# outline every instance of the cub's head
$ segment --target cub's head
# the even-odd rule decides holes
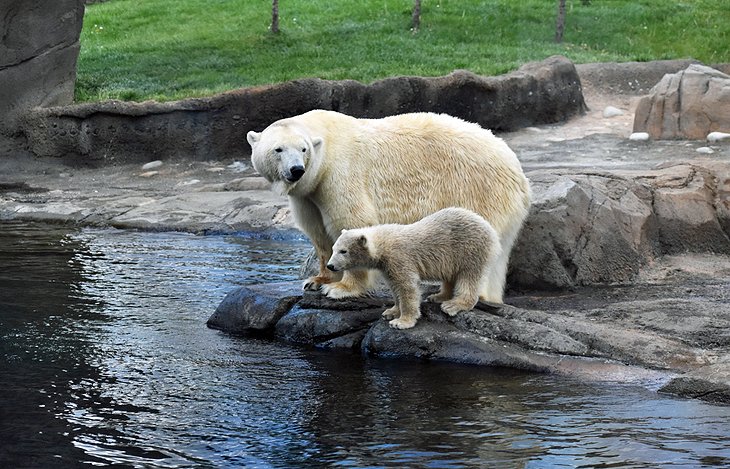
[[[255,169],[277,189],[284,194],[288,193],[296,183],[305,178],[314,154],[320,151],[323,141],[320,137],[311,137],[302,129],[290,124],[275,123],[259,133],[252,131],[248,132],[247,139],[252,148],[252,163]]]
[[[372,241],[366,231],[361,229],[354,230],[342,230],[341,234],[334,244],[332,250],[332,255],[327,264],[328,269],[335,272],[351,269],[366,268],[374,268],[373,248]]]

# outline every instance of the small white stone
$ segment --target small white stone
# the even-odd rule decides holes
[[[730,139],[730,133],[720,132],[712,132],[707,135],[707,141],[712,142],[716,142]]]
[[[196,179],[192,179],[190,180],[181,182],[176,185],[181,186],[187,186],[197,184],[201,182],[200,180]]]
[[[207,168],[206,171],[208,172],[217,173],[225,171],[225,168],[221,167],[214,167],[210,168]]]
[[[649,134],[645,132],[634,132],[636,133],[632,133],[629,137],[629,140],[636,141],[645,141],[649,140]]]
[[[156,175],[160,173],[157,171],[146,171],[148,172],[141,173],[139,176],[141,177],[148,178]]]
[[[623,115],[624,113],[623,111],[615,107],[611,106],[607,106],[603,111],[603,117],[605,118],[609,118]]]
[[[148,170],[152,169],[157,168],[163,165],[163,162],[159,160],[157,160],[147,163],[142,166],[142,170]]]
[[[237,173],[246,171],[249,167],[248,165],[244,163],[239,161],[236,161],[226,167],[230,169],[230,170]]]
[[[708,147],[700,147],[696,149],[697,154],[698,153],[705,154],[710,154],[714,153],[714,150],[712,148]]]

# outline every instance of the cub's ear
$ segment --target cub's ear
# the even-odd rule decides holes
[[[342,229],[341,232],[341,234],[345,234],[348,230],[346,229]]]
[[[323,138],[319,137],[316,137],[312,138],[312,143],[313,147],[315,150],[319,150],[321,147],[323,143]]]
[[[367,239],[365,235],[361,235],[358,241],[360,245],[360,246],[365,247],[367,246]]]
[[[247,139],[250,145],[252,146],[260,140],[261,134],[254,131],[249,131],[247,134]]]

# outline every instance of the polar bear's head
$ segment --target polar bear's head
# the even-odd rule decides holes
[[[374,268],[375,261],[372,241],[366,229],[355,229],[353,230],[342,230],[342,232],[332,247],[332,255],[327,264],[328,269],[335,272],[352,269]]]
[[[252,148],[252,163],[255,169],[277,189],[284,194],[289,193],[294,186],[305,177],[311,163],[313,154],[319,151],[324,140],[319,137],[310,137],[305,130],[295,125],[280,123],[275,123],[259,133],[252,131],[248,132],[247,139]]]

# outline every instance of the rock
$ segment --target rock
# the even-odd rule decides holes
[[[611,106],[607,106],[603,111],[603,114],[602,114],[604,118],[608,118],[620,116],[624,114],[625,113],[621,110],[615,107]]]
[[[287,283],[272,283],[239,288],[229,292],[207,322],[208,327],[233,333],[271,332],[281,317],[288,312],[295,303],[300,300],[302,294],[300,285],[289,282]]]
[[[315,109],[332,109],[357,117],[380,117],[408,112],[427,111],[452,114],[494,130],[510,130],[528,126],[560,122],[586,111],[579,78],[573,64],[564,57],[552,57],[540,62],[525,65],[515,72],[497,77],[482,77],[463,70],[439,78],[405,77],[388,78],[368,85],[353,81],[328,81],[317,79],[302,79],[275,85],[243,89],[208,98],[200,98],[164,103],[151,102],[139,103],[112,101],[34,110],[24,117],[21,130],[31,150],[37,156],[64,157],[71,162],[97,166],[109,163],[140,163],[153,157],[160,160],[184,157],[196,160],[247,160],[251,149],[243,137],[250,130],[261,130],[273,121]]]
[[[663,386],[658,390],[661,392],[686,397],[696,398],[726,404],[730,404],[730,357],[725,357],[722,362],[697,369],[673,379],[667,384]]]
[[[672,284],[649,284],[639,287],[617,287],[613,289],[585,289],[577,294],[550,296],[533,295],[511,299],[515,305],[479,305],[484,309],[460,313],[454,319],[442,313],[438,304],[421,303],[422,317],[413,329],[393,330],[380,315],[390,303],[388,296],[339,301],[331,300],[316,292],[306,292],[299,298],[299,284],[295,282],[237,288],[226,297],[208,322],[211,327],[238,333],[255,331],[272,335],[280,340],[326,348],[354,350],[370,356],[420,358],[561,374],[592,381],[611,380],[641,384],[677,394],[724,402],[730,394],[730,356],[723,352],[730,343],[730,306],[715,294],[725,289],[723,282],[707,278],[692,286],[703,300],[698,302],[682,298],[685,293]]]
[[[84,0],[56,0],[51,2],[7,2],[3,4],[0,28],[2,35],[0,46],[0,112],[3,117],[0,121],[0,157],[12,148],[17,148],[14,137],[16,133],[19,117],[29,109],[38,106],[52,106],[67,105],[73,101],[77,57],[80,49],[79,39],[84,11]]]
[[[719,165],[713,169],[690,165],[675,165],[654,171],[591,172],[557,175],[552,172],[527,172],[533,188],[533,202],[530,213],[511,256],[508,284],[513,288],[522,289],[546,288],[561,289],[584,285],[623,283],[633,281],[642,266],[663,255],[684,252],[703,252],[730,253],[730,241],[728,227],[729,172],[727,165]]]
[[[651,91],[650,95],[641,99],[637,106],[634,123],[634,132],[648,132],[653,139],[703,139],[711,132],[730,128],[730,76],[710,67],[694,64],[683,71],[665,76]]]
[[[712,142],[718,142],[728,140],[730,140],[730,133],[718,132],[712,132],[707,135],[707,141]]]
[[[155,160],[145,164],[142,166],[142,170],[149,170],[157,168],[162,166],[163,162],[159,160]]]
[[[697,153],[704,154],[713,154],[714,152],[714,150],[712,148],[708,147],[698,147],[696,150]]]
[[[145,178],[149,178],[157,175],[160,173],[157,171],[145,171],[147,172],[140,173],[139,176]]]
[[[650,137],[649,133],[645,132],[634,132],[629,136],[629,140],[634,141],[648,141]]]

